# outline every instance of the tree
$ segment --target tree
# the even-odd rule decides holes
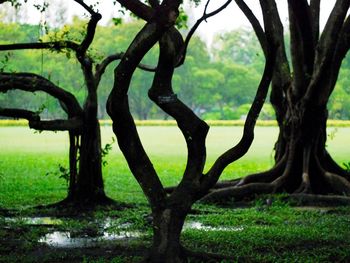
[[[263,53],[255,35],[253,30],[249,28],[240,28],[235,30],[227,32],[222,33],[215,36],[212,47],[213,56],[216,61],[224,61],[256,68],[260,71],[263,70]]]
[[[177,97],[172,88],[172,78],[175,67],[184,62],[186,47],[194,30],[191,30],[185,41],[174,25],[178,13],[178,9],[182,1],[178,0],[164,0],[161,4],[157,1],[149,1],[150,6],[138,1],[118,0],[119,3],[147,22],[135,37],[115,70],[115,81],[107,103],[107,111],[113,122],[113,130],[117,137],[119,146],[124,155],[133,174],[147,198],[151,207],[153,218],[153,242],[148,261],[153,262],[187,262],[188,251],[180,244],[180,236],[184,221],[194,202],[203,197],[216,182],[226,166],[238,159],[246,153],[253,139],[255,122],[263,105],[273,73],[275,43],[268,30],[271,28],[271,17],[265,15],[267,31],[263,33],[265,39],[266,57],[266,67],[260,83],[256,97],[248,114],[243,137],[237,145],[221,155],[207,173],[203,174],[206,155],[205,140],[209,127],[204,121],[199,118]],[[145,55],[158,41],[160,49],[159,58],[152,85],[148,93],[151,100],[155,103],[165,112],[175,119],[186,141],[188,152],[187,164],[182,180],[172,193],[168,195],[142,145],[132,116],[130,112],[128,94],[130,82],[137,66]],[[196,23],[194,29],[202,21],[212,15],[216,14],[227,6],[232,1],[228,0],[220,9],[209,13],[205,10],[203,17]]]
[[[273,20],[270,29],[278,40],[279,46],[276,65],[272,82],[271,102],[275,110],[280,132],[275,147],[275,165],[270,171],[248,176],[240,180],[225,184],[229,186],[211,193],[207,198],[214,198],[229,197],[240,198],[244,195],[260,193],[267,193],[284,192],[298,194],[313,194],[322,195],[329,194],[350,196],[350,175],[335,162],[325,148],[326,138],[326,122],[328,117],[327,104],[336,84],[341,64],[350,46],[350,16],[347,15],[350,4],[349,0],[337,0],[321,34],[319,29],[320,5],[320,0],[302,1],[288,0],[289,18],[291,65],[287,59],[283,36],[283,27],[279,17],[278,11],[274,0],[262,1],[264,8],[262,13],[266,16],[268,10]],[[250,21],[253,26],[266,55],[266,50],[261,26],[249,7],[241,0],[235,1]],[[342,197],[330,196],[325,199],[334,200],[345,199]],[[302,195],[303,197],[313,199],[317,197],[309,195]]]
[[[49,95],[58,100],[62,108],[67,115],[67,119],[42,120],[39,112],[18,108],[0,108],[0,115],[10,117],[27,119],[29,122],[29,127],[41,131],[45,130],[54,131],[68,131],[70,143],[69,158],[69,186],[68,197],[62,202],[72,202],[77,204],[92,205],[98,203],[103,203],[112,201],[105,194],[103,184],[102,174],[101,145],[100,127],[97,117],[97,109],[98,105],[97,94],[97,89],[103,73],[108,65],[113,61],[120,59],[122,54],[117,54],[106,57],[101,63],[93,67],[93,60],[89,55],[88,50],[94,38],[96,26],[101,17],[101,15],[88,6],[82,1],[76,0],[91,16],[87,26],[83,40],[79,43],[69,40],[65,40],[59,39],[55,41],[47,42],[39,42],[8,44],[0,45],[0,51],[31,49],[51,50],[60,52],[64,50],[73,51],[81,67],[84,78],[87,95],[82,108],[73,94],[58,86],[49,79],[37,74],[25,72],[16,73],[6,72],[0,72],[0,92],[6,92],[15,90],[19,90],[27,92],[34,92],[41,91]]]

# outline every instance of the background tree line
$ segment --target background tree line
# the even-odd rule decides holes
[[[199,37],[194,37],[190,44],[186,64],[175,71],[174,78],[174,89],[178,96],[189,105],[191,109],[204,119],[237,119],[244,118],[254,96],[256,87],[263,69],[264,61],[263,55],[253,31],[244,27],[233,31],[217,34],[213,40],[213,44],[209,46]],[[86,95],[83,78],[76,73],[79,69],[78,63],[73,59],[66,60],[72,56],[67,50],[59,54],[47,51],[27,50],[20,50],[0,54],[0,70],[5,71],[20,72],[31,71],[45,76],[55,83],[66,87],[82,102]],[[83,31],[86,21],[74,17],[72,23],[53,29],[48,34],[43,25],[36,25],[12,23],[0,23],[0,41],[2,44],[34,42],[38,39],[47,40],[58,40],[64,38],[78,40],[83,38]],[[118,25],[97,26],[97,30],[100,37],[93,42],[91,56],[97,59],[111,53],[124,51],[136,33],[144,24],[140,21],[133,19]],[[162,119],[167,117],[147,99],[147,89],[151,84],[154,73],[144,74],[138,69],[132,81],[134,88],[130,92],[131,109],[136,119]],[[58,102],[44,94],[14,93],[9,90],[8,94],[0,94],[0,103],[5,107],[9,105],[24,105],[35,111],[41,111],[44,118],[62,117],[65,113],[61,109]],[[350,70],[350,60],[347,56],[343,63],[337,86],[329,102],[329,115],[331,119],[350,119],[350,81],[347,77]],[[109,67],[101,82],[99,92],[99,119],[107,118],[105,104],[113,78],[113,67]],[[152,66],[156,66],[157,48],[153,48],[142,63]],[[266,104],[261,115],[261,119],[274,119],[274,114],[270,104]]]

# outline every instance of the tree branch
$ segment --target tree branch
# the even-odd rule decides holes
[[[40,43],[42,42],[36,43],[22,43],[10,44],[0,45],[0,51],[14,50],[33,49],[52,49],[56,50],[67,49],[71,49],[75,51],[77,51],[80,45],[71,41],[55,41],[57,42],[52,42]]]
[[[333,9],[328,19],[325,27],[321,35],[317,48],[315,60],[315,65],[317,65],[313,75],[308,89],[303,98],[303,104],[307,104],[311,102],[312,99],[315,92],[319,92],[319,87],[320,83],[327,83],[328,76],[327,71],[329,71],[332,66],[332,62],[334,55],[334,50],[336,49],[346,16],[350,6],[350,0],[337,0]],[[319,100],[313,103],[319,104],[323,104],[325,100],[324,96],[320,96]],[[329,87],[322,86],[328,89]]]
[[[7,92],[8,90],[12,90],[17,89],[30,92],[41,91],[45,92],[57,99],[65,106],[61,107],[67,112],[68,116],[72,117],[75,116],[80,116],[82,113],[82,109],[73,94],[70,93],[55,85],[55,84],[41,76],[31,73],[0,73],[0,92]]]
[[[7,108],[0,108],[0,116],[15,118],[27,119],[29,121],[36,121],[40,120],[40,116],[35,112],[21,109]]]
[[[268,49],[264,72],[252,105],[248,113],[244,126],[243,136],[237,145],[227,151],[218,158],[208,172],[202,177],[201,184],[201,190],[200,197],[206,194],[208,190],[215,185],[224,169],[230,164],[243,156],[248,150],[254,138],[254,129],[256,121],[265,102],[269,86],[272,79],[276,57],[278,42],[276,43],[270,27],[266,27],[266,35],[268,42]]]
[[[54,131],[77,131],[81,130],[83,126],[83,122],[81,118],[73,118],[66,120],[52,120],[46,121],[40,120],[40,115],[36,112],[21,109],[9,108],[0,108],[0,116],[4,116],[14,118],[20,118],[25,119],[29,121],[29,127],[33,129],[39,130]]]
[[[86,10],[90,13],[91,16],[93,16],[97,14],[95,11],[82,0],[73,0],[76,2],[80,5]]]
[[[288,0],[289,10],[290,10],[291,32],[291,37],[295,36],[294,37],[299,44],[298,50],[295,49],[292,55],[295,53],[300,56],[295,57],[295,60],[299,61],[303,65],[299,67],[304,71],[300,73],[303,74],[302,79],[304,79],[311,75],[313,70],[315,49],[315,42],[313,38],[314,35],[312,19],[310,7],[308,4],[307,0],[301,0],[297,1],[293,0]],[[296,44],[292,40],[292,44]],[[297,75],[296,78],[300,78]],[[296,67],[293,68],[296,69]]]
[[[193,194],[194,190],[199,190],[199,180],[203,172],[206,156],[205,140],[209,129],[208,125],[194,114],[193,111],[178,99],[172,88],[172,78],[175,66],[173,62],[177,57],[183,45],[183,40],[181,35],[175,27],[171,27],[163,36],[159,42],[160,48],[160,53],[157,68],[151,88],[148,93],[150,98],[163,110],[175,119],[186,141],[187,148],[188,152],[186,168],[182,179],[178,187],[174,190],[169,199],[175,201],[177,196],[187,196]]]
[[[132,0],[134,1],[126,0],[118,0],[119,3],[124,7],[129,10],[137,16],[146,21],[150,21],[153,17],[154,16],[154,12],[151,7],[150,7],[138,0]]]
[[[206,6],[203,14],[201,18],[199,18],[193,26],[188,33],[184,42],[184,43],[183,47],[176,60],[176,67],[177,67],[183,64],[185,60],[186,55],[188,46],[191,39],[193,35],[201,23],[211,17],[219,13],[227,7],[232,1],[233,0],[227,0],[222,6],[215,10],[209,13],[206,13],[207,6]],[[208,0],[207,4],[210,2]]]
[[[284,40],[284,30],[275,1],[273,0],[260,0],[260,4],[262,11],[264,22],[264,27],[266,32],[270,32],[274,40],[278,47],[277,50],[276,60],[272,82],[272,87],[270,96],[270,100],[275,110],[278,123],[282,125],[284,116],[286,109],[286,96],[287,90],[290,86],[291,82],[291,73],[288,60],[287,58],[285,45]]]
[[[102,17],[98,12],[96,12],[82,0],[73,0],[79,4],[86,10],[90,13],[91,17],[91,18],[88,23],[86,35],[80,45],[78,52],[80,54],[77,54],[79,60],[79,57],[84,57],[85,53],[91,44],[94,38],[97,24],[98,22]]]
[[[154,8],[158,7],[159,5],[159,0],[149,0],[150,5]]]
[[[319,39],[320,25],[320,1],[322,0],[311,0],[310,3],[311,19],[313,35],[314,44],[315,48]]]
[[[70,118],[72,119],[63,120],[55,119],[57,120],[43,121],[44,120],[36,121],[38,120],[29,121],[29,127],[33,129],[39,130],[54,131],[80,131],[83,127],[83,122],[81,118]]]
[[[328,94],[330,94],[333,90],[335,86],[338,77],[342,62],[350,48],[350,16],[348,16],[344,23],[340,33],[339,39],[335,50],[330,69],[331,71],[328,79],[327,80],[329,84],[327,85],[327,89],[324,94],[326,95],[321,98],[322,101],[327,101],[328,99],[327,93]]]
[[[96,65],[96,69],[95,76],[97,86],[100,81],[102,76],[104,73],[106,69],[112,62],[122,59],[125,53],[123,52],[122,52],[106,57],[100,64]],[[156,71],[156,67],[155,67],[140,63],[137,67],[142,70],[150,72],[154,72]]]
[[[267,42],[264,30],[261,25],[259,21],[256,17],[252,11],[245,2],[246,1],[240,0],[235,0],[236,3],[241,10],[249,21],[252,26],[257,37],[265,55],[266,56],[267,56],[266,52],[267,52]]]

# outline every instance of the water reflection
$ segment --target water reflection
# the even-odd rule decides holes
[[[122,231],[116,234],[115,233],[111,233],[103,232],[102,236],[97,235],[94,237],[89,236],[88,234],[76,236],[72,232],[68,232],[54,231],[56,232],[46,234],[45,236],[38,240],[38,242],[47,244],[51,246],[64,248],[65,247],[75,248],[82,247],[91,247],[96,246],[98,242],[104,241],[108,241],[128,239],[140,237],[142,233],[135,231]]]
[[[94,247],[100,242],[106,241],[123,240],[127,240],[140,237],[145,234],[140,231],[132,231],[130,230],[133,225],[130,223],[121,223],[117,220],[113,218],[108,217],[103,219],[96,219],[88,222],[85,228],[79,229],[74,229],[70,231],[65,230],[63,231],[55,231],[48,233],[39,239],[38,242],[55,247],[68,248]],[[14,223],[20,223],[24,224],[42,226],[42,225],[54,227],[65,224],[65,219],[60,219],[52,217],[10,217],[5,218],[5,222]],[[191,229],[193,230],[208,231],[229,231],[233,232],[238,231],[242,231],[245,229],[241,226],[235,227],[229,227],[219,226],[217,227],[205,225],[203,223],[196,221],[189,221],[184,224],[184,231]]]

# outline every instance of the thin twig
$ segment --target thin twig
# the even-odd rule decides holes
[[[232,1],[233,0],[229,0],[219,8],[210,13],[206,13],[206,12],[205,10],[203,15],[203,16],[199,19],[197,21],[194,25],[190,30],[184,42],[184,45],[176,61],[176,67],[177,67],[183,64],[185,60],[188,45],[193,35],[201,23],[210,17],[211,17],[217,14],[226,8]],[[207,4],[210,2],[210,0],[208,0]],[[206,10],[207,6],[207,5],[206,5],[205,9]]]

